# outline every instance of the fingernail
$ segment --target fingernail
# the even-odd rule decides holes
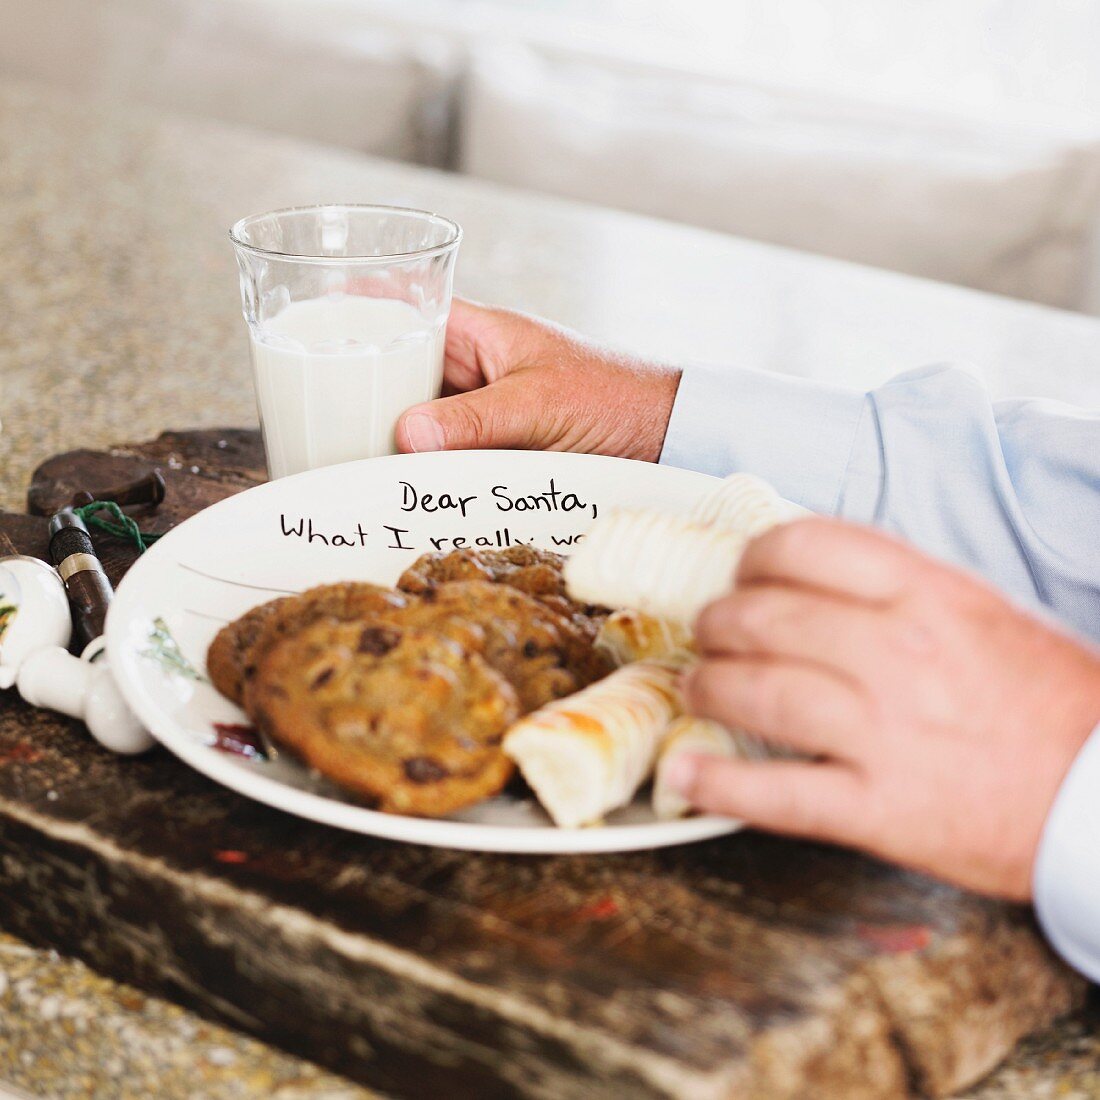
[[[696,767],[694,759],[688,756],[681,755],[672,757],[666,764],[663,770],[663,777],[669,786],[678,793],[686,797],[695,780]]]
[[[404,428],[407,439],[412,451],[417,452],[438,451],[444,448],[445,441],[443,432],[441,427],[434,417],[423,413],[414,413],[405,419]]]

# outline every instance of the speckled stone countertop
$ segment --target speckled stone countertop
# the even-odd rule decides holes
[[[947,358],[968,360],[997,394],[1030,393],[1100,403],[1100,321],[658,222],[544,198],[221,125],[85,104],[32,85],[0,85],[0,507],[20,508],[32,467],[57,450],[153,436],[164,429],[255,422],[228,225],[239,216],[264,209],[313,201],[374,201],[431,207],[458,219],[466,230],[457,285],[467,295],[538,311],[654,357],[745,363],[864,386],[919,363]],[[82,965],[0,935],[0,1081],[30,1094],[63,1097],[365,1097],[363,1089],[94,974]],[[1024,1045],[1015,1059],[968,1096],[975,1100],[1100,1097],[1100,1018],[1095,1009]]]
[[[375,1094],[306,1063],[200,1019],[175,1006],[99,976],[79,962],[34,949],[9,936],[0,933],[0,1099],[5,1084],[34,1095],[46,1095],[61,1100],[82,1100],[99,1096],[120,1100],[144,1098],[201,1097],[210,1100],[263,1097],[282,1100],[367,1100]]]
[[[509,190],[475,180],[390,163],[218,124],[85,105],[37,87],[0,84],[0,476],[0,506],[19,505],[29,471],[44,456],[74,446],[152,437],[164,428],[255,423],[234,259],[225,234],[235,218],[265,209],[321,201],[372,201],[434,208],[459,220],[465,231],[455,284],[467,296],[531,309],[639,352],[678,361],[735,362],[867,386],[909,367],[946,359],[968,361],[998,394],[1029,394],[1100,403],[1100,320],[638,217]]]

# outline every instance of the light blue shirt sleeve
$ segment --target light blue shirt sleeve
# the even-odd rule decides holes
[[[784,496],[816,512],[874,524],[899,535],[926,552],[983,575],[1016,600],[1045,611],[1084,635],[1100,641],[1100,414],[1041,399],[991,402],[980,382],[960,369],[938,366],[907,372],[868,394],[762,371],[687,369],[681,380],[660,461],[721,476],[743,469],[766,479]]]
[[[1045,400],[991,401],[980,383],[966,372],[944,365],[907,372],[868,394],[760,371],[688,368],[682,376],[660,461],[721,476],[740,470],[766,478],[782,495],[814,511],[883,527],[935,556],[980,573],[1012,597],[1092,640],[1100,639],[1100,413]],[[1079,754],[1058,793],[1044,829],[1033,880],[1037,915],[1054,948],[1091,979],[1100,982],[1100,727]]]
[[[1072,966],[1095,982],[1100,982],[1100,730],[1098,726],[1077,755],[1057,794],[1044,826],[1033,875],[1033,890],[1037,916],[1047,937],[1058,953]]]

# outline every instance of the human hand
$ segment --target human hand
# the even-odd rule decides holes
[[[447,327],[444,398],[414,407],[404,414],[397,427],[397,445],[402,452],[472,448],[512,448],[586,452],[653,461],[658,460],[679,380],[678,372],[642,362],[602,348],[569,331],[519,313],[455,300]]]
[[[703,610],[696,627],[700,662],[685,682],[689,709],[807,755],[814,760],[730,761],[690,756],[670,779],[700,809],[732,815],[765,829],[846,844],[980,891],[1024,901],[1031,896],[1032,869],[1045,819],[1063,777],[1100,716],[1100,653],[1025,614],[983,583],[874,531],[816,517],[775,528],[749,544],[738,569],[736,590]]]

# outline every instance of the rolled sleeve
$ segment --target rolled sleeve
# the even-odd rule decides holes
[[[837,512],[861,422],[869,415],[867,395],[856,391],[777,374],[746,369],[717,371],[703,367],[690,367],[682,375],[659,462],[721,476],[737,471],[748,471],[770,482],[784,497],[814,511],[830,515]]]
[[[1078,754],[1059,790],[1045,824],[1036,861],[1033,880],[1036,913],[1045,934],[1056,951],[1073,967],[1094,982],[1100,982],[1100,727],[1096,728]]]

